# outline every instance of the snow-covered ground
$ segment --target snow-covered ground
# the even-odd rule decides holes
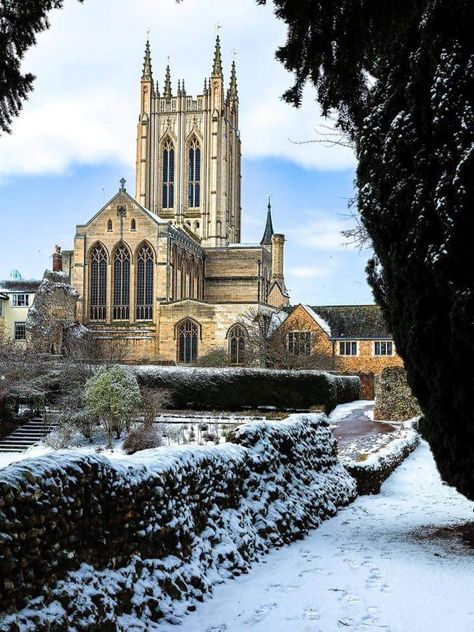
[[[217,587],[214,596],[185,618],[181,627],[162,624],[153,629],[163,632],[180,629],[191,632],[332,632],[342,630],[384,630],[392,632],[462,632],[474,629],[474,572],[473,551],[454,541],[433,539],[433,529],[474,520],[474,505],[441,482],[427,444],[423,442],[384,484],[380,496],[362,496],[303,540],[271,553],[247,575]],[[144,629],[138,626],[131,625],[129,631]]]

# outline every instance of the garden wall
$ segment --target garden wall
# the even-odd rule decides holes
[[[356,479],[358,494],[362,495],[373,494],[379,494],[382,484],[419,444],[420,438],[416,429],[416,420],[414,419],[405,423],[398,437],[375,453],[369,455],[368,458],[362,461],[355,461],[345,464],[346,468],[352,476]]]
[[[402,367],[390,367],[384,369],[380,375],[376,377],[375,386],[375,398],[374,419],[379,420],[400,420],[405,421],[421,414],[418,402],[413,395],[407,381],[406,370]]]
[[[308,409],[314,406],[324,406],[327,414],[338,404],[358,400],[360,382],[358,377],[333,375],[328,373],[315,371],[287,371],[264,369],[232,368],[220,368],[160,367],[144,366],[133,368],[140,383],[149,387],[163,388],[171,390],[173,394],[173,406],[179,408],[236,410],[244,408],[256,408],[262,406],[271,406],[281,409]]]
[[[335,441],[324,414],[291,416],[287,421],[247,423],[232,432],[226,445],[207,447],[160,448],[110,460],[100,455],[79,455],[57,454],[14,464],[0,471],[0,610],[11,612],[0,620],[0,631],[31,630],[38,632],[70,629],[96,631],[151,629],[149,623],[163,618],[175,624],[211,591],[214,583],[246,572],[252,562],[271,548],[300,538],[356,496],[356,483],[338,461]],[[18,612],[27,602],[28,608]]]

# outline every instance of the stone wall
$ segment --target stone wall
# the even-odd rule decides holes
[[[34,304],[29,311],[26,321],[26,335],[27,345],[39,352],[60,354],[63,349],[63,337],[66,330],[76,322],[76,306],[79,296],[76,290],[70,285],[68,276],[62,272],[56,272],[46,271],[35,296]]]
[[[323,414],[293,417],[277,423],[259,422],[241,426],[232,433],[226,445],[211,447],[160,448],[113,460],[99,455],[52,455],[15,464],[0,471],[0,609],[9,613],[0,620],[0,631],[33,629],[37,632],[56,630],[124,630],[129,620],[138,618],[146,630],[148,623],[165,618],[172,623],[180,623],[179,615],[195,608],[216,582],[245,573],[253,561],[273,547],[298,539],[355,497],[357,486],[338,460],[336,443]]]
[[[383,370],[381,375],[377,377],[375,384],[375,400],[374,419],[379,420],[406,420],[421,414],[421,411],[417,401],[413,395],[407,381],[406,372],[403,367],[391,367]]]
[[[341,376],[318,371],[289,371],[252,368],[207,368],[135,366],[134,370],[140,383],[148,387],[164,388],[171,391],[174,408],[213,409],[238,410],[246,408],[253,408],[273,406],[281,410],[295,409],[304,410],[316,406],[324,406],[329,413],[336,405],[359,399],[359,378],[355,376]]]

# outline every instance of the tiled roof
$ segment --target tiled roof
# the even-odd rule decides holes
[[[328,323],[331,330],[331,337],[336,338],[391,338],[391,335],[384,320],[379,306],[375,305],[339,305],[335,306],[311,306],[312,310]]]
[[[23,292],[34,293],[37,291],[41,281],[37,280],[6,280],[4,281],[0,281],[0,291],[13,292]]]

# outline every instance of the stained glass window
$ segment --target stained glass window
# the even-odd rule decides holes
[[[102,245],[98,244],[92,249],[90,256],[90,320],[106,320],[107,278],[107,255],[105,249]]]
[[[163,161],[162,178],[162,208],[174,208],[174,158],[175,152],[173,143],[168,138],[163,146],[162,163]]]
[[[113,260],[114,272],[114,292],[113,315],[113,319],[118,320],[128,320],[130,312],[130,254],[128,248],[122,243],[115,251]]]
[[[140,248],[137,254],[137,293],[136,320],[152,320],[153,316],[153,272],[154,264],[153,253],[149,245],[143,244]]]

